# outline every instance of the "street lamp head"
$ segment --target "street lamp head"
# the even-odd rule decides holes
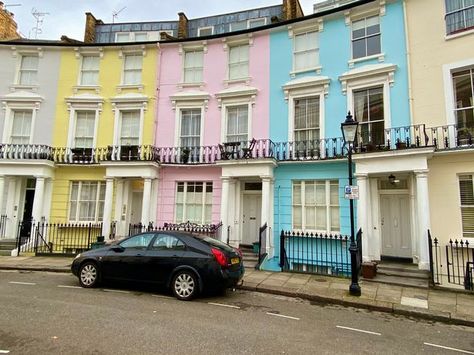
[[[341,124],[341,128],[343,136],[343,138],[346,143],[353,144],[355,140],[357,132],[358,122],[355,120],[353,118],[350,111],[349,111],[345,121]]]

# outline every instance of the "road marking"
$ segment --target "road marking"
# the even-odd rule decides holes
[[[239,309],[241,308],[238,306],[226,304],[216,303],[212,302],[208,302],[208,304],[218,306],[230,308]]]
[[[7,350],[0,350],[0,353],[3,354],[7,354],[11,351]]]
[[[369,334],[376,335],[380,336],[381,334],[382,333],[373,332],[365,330],[357,329],[358,328],[353,328],[342,326],[337,325],[336,327],[342,329],[350,330],[358,332],[366,333]]]
[[[111,292],[120,293],[129,294],[132,292],[121,290],[106,289],[102,289],[102,291],[107,292]]]
[[[78,286],[61,285],[57,285],[58,288],[69,288],[78,289],[82,289],[82,287]]]
[[[426,345],[430,346],[444,349],[449,350],[450,350],[467,354],[474,354],[474,352],[458,349],[450,347],[428,343],[425,342],[424,345]]]
[[[268,315],[276,316],[278,317],[290,319],[295,320],[300,320],[300,318],[284,315],[276,313],[268,312],[265,313]]]
[[[36,285],[36,283],[25,282],[21,282],[11,281],[8,283],[12,284],[27,285]]]
[[[174,297],[159,295],[152,294],[151,296],[153,297],[165,299],[172,300],[174,299]]]

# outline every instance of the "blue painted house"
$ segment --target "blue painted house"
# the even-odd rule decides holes
[[[347,1],[329,0],[315,5],[315,13],[305,18],[274,29],[271,33],[270,84],[270,137],[273,142],[287,142],[283,148],[277,143],[278,151],[285,150],[286,158],[280,160],[274,171],[274,224],[271,243],[273,249],[262,268],[279,271],[281,253],[286,253],[287,268],[306,272],[317,264],[328,274],[341,273],[331,266],[333,239],[316,241],[308,250],[324,249],[324,243],[329,244],[329,251],[321,251],[317,258],[297,253],[298,246],[309,242],[302,237],[287,239],[284,251],[280,247],[280,230],[320,234],[324,236],[350,235],[349,203],[344,197],[344,186],[348,184],[347,160],[342,158],[345,153],[340,126],[349,110],[359,123],[354,169],[360,191],[357,212],[357,227],[362,229],[364,237],[363,260],[380,260],[383,256],[413,258],[416,244],[413,219],[417,220],[417,207],[412,197],[416,194],[416,169],[423,169],[423,153],[409,155],[395,148],[415,143],[418,128],[411,125],[409,105],[407,59],[403,2],[398,0],[390,1]],[[384,219],[394,214],[403,222],[402,228],[379,228]],[[397,174],[397,185],[392,185],[387,177]],[[395,246],[394,240],[403,244]],[[346,247],[343,241],[339,246]]]

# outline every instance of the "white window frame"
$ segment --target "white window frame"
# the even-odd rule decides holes
[[[227,58],[227,82],[234,82],[245,81],[249,80],[250,74],[250,49],[251,45],[247,40],[246,42],[238,43],[230,43],[227,48],[228,53]],[[230,78],[230,58],[232,49],[236,48],[246,46],[247,48],[247,55],[248,57],[246,63],[247,63],[247,75],[235,78]],[[241,60],[235,63],[231,63],[239,66],[246,62],[244,61]]]
[[[67,142],[67,147],[74,148],[76,125],[77,111],[90,111],[95,112],[94,125],[94,130],[93,149],[97,147],[97,137],[98,127],[100,115],[102,111],[102,106],[103,100],[99,97],[95,100],[84,101],[79,97],[71,97],[66,99],[68,105],[69,115],[69,122]]]
[[[39,67],[41,55],[37,52],[24,52],[20,53],[18,62],[17,66],[15,82],[15,86],[22,87],[30,88],[31,87],[35,87],[39,85],[38,77],[39,73]],[[38,58],[38,65],[36,69],[37,70],[28,70],[31,71],[35,71],[36,73],[36,82],[28,84],[22,84],[20,83],[22,74],[22,68],[23,58],[26,57],[34,57]]]
[[[33,144],[34,140],[34,135],[36,122],[36,118],[40,107],[40,100],[37,102],[31,102],[27,103],[21,102],[5,102],[5,118],[2,142],[10,142],[11,135],[13,127],[14,111],[27,111],[31,110],[32,112],[31,132],[30,137],[29,144]]]
[[[474,8],[474,5],[466,6],[463,2],[463,7],[459,10],[453,11],[448,13],[446,6],[446,1],[444,1],[445,14],[444,19],[445,17],[445,26],[446,36],[449,37],[454,36],[452,37],[457,36],[466,32],[470,33],[474,32],[474,27],[468,27],[466,26],[461,29],[458,30],[450,33],[447,32],[447,24],[446,20],[447,16],[457,12],[462,12],[464,16],[463,17],[464,21],[466,21],[465,14],[466,11]]]
[[[143,53],[139,52],[126,52],[128,53],[123,53],[122,58],[123,58],[122,63],[123,61],[122,66],[121,87],[142,87],[143,85],[143,71],[144,57]],[[132,56],[141,56],[142,60],[141,62],[140,75],[140,82],[138,83],[125,83],[125,76],[126,68],[125,68],[127,57],[131,57]],[[133,71],[138,71],[137,69],[133,69]]]
[[[86,54],[82,54],[81,57],[80,69],[79,71],[78,84],[77,82],[78,87],[98,87],[99,85],[100,63],[100,55]],[[87,72],[96,72],[97,74],[97,83],[93,84],[84,84],[82,83],[83,79],[83,73],[86,71],[83,69],[84,59],[87,57],[94,57],[98,58],[97,69],[95,70],[87,70]]]
[[[86,148],[84,147],[77,147],[75,143],[77,138],[76,133],[78,117],[80,113],[88,112],[94,114],[94,130],[92,138],[92,147],[87,147],[90,148],[95,148],[96,142],[97,121],[97,111],[93,110],[74,110],[75,116],[74,120],[73,137],[71,148]]]
[[[377,58],[383,56],[382,45],[382,32],[380,14],[370,14],[365,16],[351,19],[351,62],[354,62],[366,60],[373,58]],[[354,23],[364,20],[365,26],[366,31],[367,29],[367,19],[371,18],[373,17],[377,17],[379,22],[379,30],[378,35],[380,39],[380,53],[376,53],[371,55],[367,55],[367,39],[375,35],[371,35],[367,36],[367,33],[364,37],[360,37],[365,40],[366,46],[365,56],[354,58],[353,45],[354,40],[353,35],[353,27]]]
[[[34,110],[28,109],[15,109],[11,111],[11,121],[10,132],[8,141],[5,141],[9,144],[17,144],[19,143],[14,143],[12,142],[13,134],[13,124],[15,120],[15,113],[24,112],[30,112],[31,116],[30,131],[28,135],[28,143],[25,143],[28,144],[32,144],[33,126],[33,120]],[[25,144],[21,144],[24,145],[26,145]]]
[[[211,34],[209,35],[204,35],[207,36],[212,36],[214,33],[214,26],[202,26],[204,27],[199,27],[197,33],[198,37],[202,37],[201,32],[201,31],[206,30],[212,29],[211,30]]]
[[[105,203],[105,190],[106,186],[104,181],[95,181],[83,180],[79,181],[70,181],[69,188],[69,199],[67,215],[68,221],[71,223],[88,223],[92,222],[95,223],[99,222],[103,220],[103,216]],[[97,183],[98,185],[96,196],[95,205],[96,203],[95,211],[95,215],[94,220],[80,220],[80,196],[83,183]],[[71,219],[71,212],[73,200],[72,201],[73,186],[74,182],[79,184],[77,195],[78,199],[76,202],[76,210],[75,219]],[[100,197],[100,193],[103,188],[104,192],[104,199],[102,202],[102,219],[99,218],[99,207],[101,202]]]
[[[469,69],[474,69],[474,59],[469,59],[460,61],[443,65],[442,69],[443,73],[444,90],[445,102],[445,113],[447,120],[446,124],[450,126],[456,125],[457,121],[455,112],[456,108],[455,103],[455,94],[453,78],[453,73]],[[450,147],[452,148],[456,146],[456,133],[454,129],[450,129],[448,133],[449,137]]]
[[[227,133],[228,121],[228,112],[229,108],[242,107],[247,107],[247,140],[245,141],[250,141],[252,136],[252,103],[247,100],[237,101],[229,101],[223,104],[221,109],[222,113],[222,125],[221,142],[227,142],[228,131]]]
[[[248,21],[243,20],[241,21],[237,21],[233,23],[230,23],[230,32],[241,31],[249,28],[249,24]],[[245,27],[240,29],[234,29],[233,26],[235,26],[236,23],[240,23],[245,24]]]
[[[186,201],[187,193],[187,187],[189,182],[193,184],[198,183],[203,183],[203,190],[201,202],[202,211],[201,215],[201,219],[200,224],[208,224],[212,223],[212,212],[213,204],[211,198],[210,210],[211,208],[211,216],[210,220],[206,221],[205,209],[206,205],[206,191],[208,184],[212,185],[213,192],[210,194],[214,193],[214,189],[215,187],[212,181],[177,181],[175,187],[175,191],[174,214],[174,223],[180,223],[188,221],[187,214],[187,205]],[[184,184],[183,199],[183,216],[182,220],[177,220],[177,210],[178,200],[177,202],[178,188],[179,184]]]
[[[474,234],[473,232],[471,236],[465,237],[464,237],[464,233],[468,233],[464,231],[464,227],[462,223],[462,209],[465,208],[474,208],[474,204],[472,205],[463,205],[461,199],[461,189],[460,191],[461,185],[460,187],[461,176],[470,176],[471,180],[473,184],[473,190],[474,188],[474,174],[472,173],[459,173],[457,176],[458,183],[459,197],[459,203],[461,222],[461,232],[463,236],[462,238],[469,238],[474,238]]]
[[[267,19],[266,17],[263,17],[259,18],[249,19],[247,24],[247,28],[254,28],[264,26],[267,24]],[[253,27],[251,27],[251,23],[259,21],[260,21],[263,20],[264,24],[259,26]]]
[[[346,111],[354,112],[353,91],[378,87],[383,87],[385,127],[386,130],[392,127],[391,112],[391,103],[390,89],[394,84],[394,76],[396,68],[396,65],[388,64],[377,64],[379,65],[372,66],[367,70],[356,70],[351,72],[345,73],[339,77],[341,83],[343,95],[345,93],[347,100],[347,106]]]
[[[319,30],[312,28],[314,29],[308,29],[304,31],[301,30],[295,33],[294,34],[292,46],[292,70],[290,74],[302,73],[311,71],[315,71],[320,73],[321,69],[319,52],[320,48],[319,43],[320,45]],[[314,66],[310,66],[305,68],[296,69],[296,38],[297,36],[306,35],[313,32],[317,34],[318,39],[315,47],[310,47],[298,53],[305,52],[315,51],[317,55],[317,62]]]
[[[203,144],[204,124],[204,108],[201,106],[191,105],[187,106],[189,105],[183,104],[185,105],[180,105],[179,108],[175,111],[177,112],[176,129],[175,145],[176,147],[181,148],[181,138],[182,116],[182,111],[187,110],[200,110],[201,117],[200,118],[200,127],[199,146],[200,148]]]
[[[138,144],[140,147],[143,143],[143,132],[144,118],[146,107],[146,102],[138,102],[136,103],[125,103],[121,104],[117,103],[115,105],[114,116],[114,138],[113,142],[114,146],[120,146],[121,137],[122,117],[122,112],[139,111],[139,140]]]
[[[182,67],[182,81],[181,79],[182,84],[187,86],[198,85],[202,85],[204,77],[203,78],[204,72],[204,59],[205,49],[202,47],[197,47],[193,48],[186,48],[183,50]],[[200,66],[201,76],[202,81],[186,81],[186,65],[186,55],[189,53],[195,53],[197,52],[201,52],[202,54],[202,59],[203,63],[201,67]],[[194,73],[198,67],[197,67],[192,67],[193,71]]]
[[[350,112],[351,112],[355,120],[356,119],[357,119],[359,123],[358,130],[360,130],[363,123],[363,125],[367,124],[368,125],[375,122],[381,122],[379,121],[370,121],[362,123],[356,115],[354,104],[354,92],[361,91],[367,91],[371,89],[381,88],[381,85],[372,85],[370,86],[364,86],[359,88],[353,87],[352,87],[350,91],[351,93],[351,101],[352,103]],[[382,91],[384,103],[383,108],[384,106],[384,131],[389,128],[391,127],[387,125],[387,112],[385,111],[387,108],[386,97],[386,93],[385,86],[382,86]],[[387,138],[384,133],[384,141],[386,144]],[[367,142],[363,142],[363,144],[369,143]],[[370,111],[370,106],[369,109]]]
[[[138,144],[136,145],[140,146],[141,145],[141,141],[142,123],[141,110],[136,108],[134,109],[129,109],[127,110],[122,108],[121,110],[120,108],[118,129],[117,146],[128,146],[126,145],[121,143],[123,137],[122,136],[123,115],[127,113],[134,112],[139,115],[138,116],[139,125],[138,140]]]
[[[296,99],[301,99],[309,97],[319,96],[319,105],[320,109],[319,116],[319,121],[320,139],[322,143],[325,138],[325,100],[328,94],[330,79],[327,77],[313,77],[302,80],[297,79],[287,83],[281,88],[283,88],[288,105],[288,142],[294,142],[295,112],[294,108]]]
[[[341,208],[340,199],[338,194],[338,205],[331,205],[330,200],[330,194],[331,182],[337,182],[338,188],[338,192],[340,188],[340,184],[338,179],[306,179],[302,180],[292,180],[291,188],[292,202],[291,210],[292,220],[292,230],[300,230],[305,232],[328,233],[340,233],[341,225]],[[305,192],[305,184],[308,182],[325,182],[325,197],[326,219],[327,230],[309,229],[306,228],[306,210],[305,201],[306,197]],[[301,229],[294,227],[294,208],[295,204],[294,197],[294,183],[301,183],[301,221],[302,227]],[[331,230],[331,207],[338,207],[339,230]]]

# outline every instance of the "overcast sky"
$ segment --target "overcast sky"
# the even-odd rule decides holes
[[[184,12],[188,18],[197,18],[212,15],[232,12],[254,8],[281,4],[282,0],[176,0],[172,1],[156,0],[2,0],[9,11],[14,13],[19,30],[23,37],[35,38],[36,20],[32,13],[33,9],[41,13],[49,13],[42,17],[43,21],[40,25],[41,33],[37,34],[37,39],[59,39],[61,35],[66,35],[71,38],[82,40],[84,32],[85,18],[85,12],[92,12],[97,19],[101,19],[106,23],[111,23],[113,12],[119,12],[116,22],[154,21],[173,20],[178,20],[177,12]],[[323,0],[299,0],[305,15],[311,14],[313,4]],[[18,4],[22,6],[13,6]]]

